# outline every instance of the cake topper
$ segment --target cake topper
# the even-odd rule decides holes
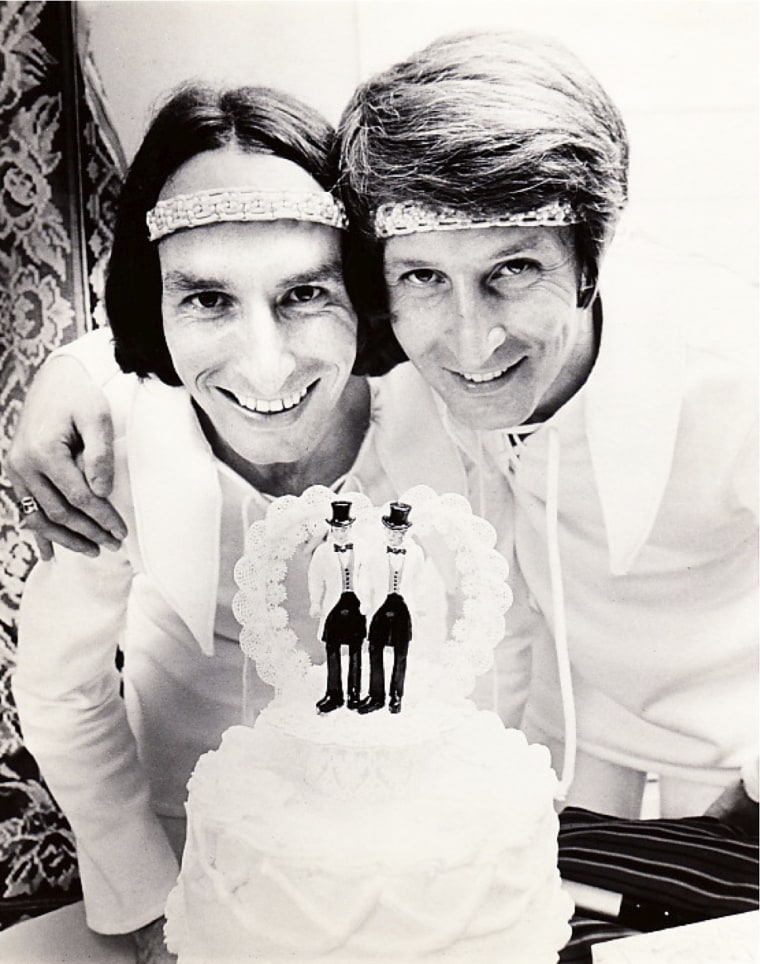
[[[366,714],[382,708],[386,701],[384,651],[389,646],[393,648],[394,657],[389,689],[389,711],[394,714],[400,712],[406,674],[407,655],[412,637],[412,621],[408,605],[401,592],[402,579],[411,584],[424,562],[422,548],[406,536],[412,524],[409,520],[411,505],[401,502],[392,502],[388,514],[382,517],[386,541],[384,566],[387,572],[388,588],[386,597],[372,617],[369,632],[369,649],[370,673],[369,694],[359,705],[359,714]]]
[[[325,695],[315,704],[320,713],[328,713],[344,705],[341,651],[343,644],[348,646],[349,663],[347,685],[347,708],[353,710],[359,708],[360,696],[362,647],[366,632],[366,618],[361,610],[361,603],[354,589],[354,580],[359,568],[361,552],[355,548],[352,538],[352,529],[355,518],[351,516],[351,502],[343,500],[332,501],[332,517],[325,520],[330,527],[330,539],[315,549],[309,568],[308,579],[311,618],[321,617],[320,634],[326,650],[327,682]]]
[[[495,547],[497,534],[489,523],[473,514],[470,503],[458,493],[437,494],[427,486],[416,486],[402,494],[398,502],[413,505],[414,538],[407,532],[401,548],[406,548],[401,584],[405,600],[414,618],[415,658],[409,669],[405,708],[412,716],[424,701],[467,697],[473,690],[477,677],[492,667],[494,648],[504,636],[504,615],[513,598],[507,582],[508,564]],[[235,579],[239,588],[232,607],[242,627],[240,640],[244,655],[254,662],[259,678],[274,688],[274,699],[284,706],[314,705],[324,691],[324,668],[313,663],[290,615],[299,611],[297,580],[289,583],[289,571],[301,553],[310,553],[315,539],[322,543],[335,492],[324,486],[312,486],[300,496],[286,496],[273,500],[264,519],[253,522],[246,536],[245,553],[235,566]],[[354,586],[367,614],[374,612],[378,601],[386,598],[389,578],[387,543],[376,537],[391,531],[381,518],[402,519],[386,508],[374,506],[365,494],[353,491],[340,494],[351,503],[350,516],[355,517],[351,540],[354,544]],[[426,578],[417,578],[409,549],[416,542],[426,548],[423,574],[432,566],[439,573],[449,560],[453,565],[454,596],[440,600],[450,611],[439,627],[438,588],[422,600],[418,593]],[[352,726],[352,733],[375,729],[378,713],[369,726]],[[336,725],[352,714],[328,714],[324,720],[334,720]],[[331,570],[340,584],[340,570]]]

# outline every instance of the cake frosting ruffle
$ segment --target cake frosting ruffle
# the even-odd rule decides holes
[[[426,706],[427,725],[416,729],[414,714],[377,718],[376,733],[365,732],[363,743],[341,741],[339,716],[315,720],[267,708],[252,727],[232,727],[224,736],[220,749],[201,758],[189,784],[188,837],[180,880],[170,899],[168,940],[183,964],[218,961],[451,961],[550,962],[568,938],[572,903],[562,891],[557,868],[557,819],[551,802],[556,782],[545,747],[528,745],[520,731],[506,730],[494,714],[478,711],[464,699],[459,705]]]
[[[278,498],[247,534],[245,554],[236,567],[235,613],[242,626],[241,645],[261,680],[273,687],[274,697],[251,726],[233,726],[224,734],[220,748],[200,758],[188,786],[186,843],[179,880],[167,903],[167,943],[182,964],[319,964],[403,964],[407,962],[467,964],[550,964],[569,937],[572,902],[562,889],[557,867],[557,819],[553,804],[557,783],[546,747],[529,745],[520,731],[506,729],[494,713],[477,709],[469,699],[477,677],[490,669],[511,600],[507,563],[495,549],[495,532],[462,497],[418,487],[401,497],[413,506],[415,536],[438,571],[428,584],[444,595],[426,599],[417,585],[408,587],[416,605],[403,712],[362,715],[344,708],[318,715],[314,707],[325,688],[324,668],[313,664],[290,618],[304,608],[292,571],[309,546],[324,537],[333,491],[315,486],[299,497]],[[371,541],[385,510],[358,493],[344,493],[355,519],[354,542]]]

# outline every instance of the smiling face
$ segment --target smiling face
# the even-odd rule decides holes
[[[343,282],[340,233],[334,228],[302,221],[282,220],[273,222],[217,223],[169,234],[157,244],[163,285],[162,310],[165,339],[178,376],[207,420],[205,428],[218,456],[234,465],[236,456],[254,465],[297,462],[312,454],[329,428],[351,372],[356,350],[356,320]],[[180,168],[165,186],[160,198],[212,188],[245,185],[266,190],[321,192],[319,185],[297,165],[282,159],[229,148],[196,156]]]
[[[384,267],[394,333],[411,361],[443,399],[457,420],[476,429],[506,428],[550,415],[584,383],[596,355],[590,311],[577,308],[579,270],[568,228],[511,226],[411,234],[389,238],[384,248]]]

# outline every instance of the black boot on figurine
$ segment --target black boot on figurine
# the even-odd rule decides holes
[[[390,713],[395,714],[400,713],[401,709],[401,705],[402,699],[400,695],[396,694],[392,694],[390,697],[388,707]]]
[[[382,709],[385,704],[385,697],[373,697],[371,695],[360,701],[358,708],[358,712],[363,715],[372,712]]]
[[[331,712],[344,705],[344,700],[343,695],[339,693],[338,694],[328,692],[325,696],[316,703],[316,707],[319,712],[325,714]]]
[[[349,710],[358,710],[361,702],[360,697],[358,692],[349,690],[348,697],[346,705]]]

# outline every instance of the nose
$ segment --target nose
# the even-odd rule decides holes
[[[296,360],[291,348],[291,332],[287,322],[279,318],[272,306],[267,303],[259,303],[248,307],[245,314],[240,360],[241,368],[255,396],[269,399],[276,398],[296,367]]]
[[[449,323],[451,343],[462,371],[477,371],[483,369],[493,354],[506,341],[506,330],[500,318],[495,318],[492,308],[480,292],[467,288],[453,291],[452,314]]]

